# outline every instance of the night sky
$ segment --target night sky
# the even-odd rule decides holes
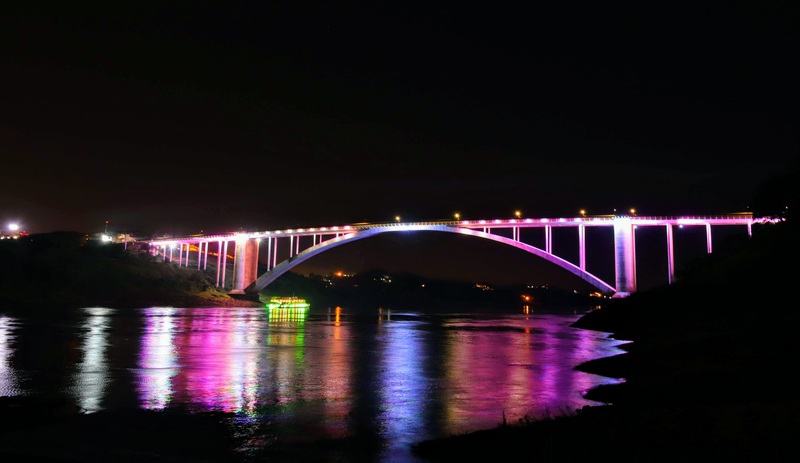
[[[76,2],[4,5],[0,9],[0,78],[3,85],[0,116],[0,222],[16,221],[31,233],[58,231],[100,232],[108,219],[110,230],[147,234],[262,230],[385,221],[450,219],[457,212],[469,219],[509,217],[518,209],[527,217],[576,216],[581,208],[595,215],[636,208],[640,215],[705,214],[747,211],[757,184],[785,170],[798,151],[798,2],[595,2],[591,4],[562,2],[438,5],[434,2]],[[479,262],[478,251],[464,246],[457,252]]]

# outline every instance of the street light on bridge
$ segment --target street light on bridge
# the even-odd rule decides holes
[[[460,220],[460,213],[456,212],[454,215],[454,216],[456,220]]]
[[[521,211],[517,210],[514,213],[514,214],[516,218],[520,218],[521,216]]]

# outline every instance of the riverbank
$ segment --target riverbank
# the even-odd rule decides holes
[[[568,461],[605,456],[618,462],[717,461],[737,462],[792,461],[800,454],[795,431],[800,428],[800,401],[794,392],[796,384],[793,362],[800,354],[795,332],[800,316],[787,296],[794,287],[794,274],[784,266],[797,260],[796,230],[782,223],[724,259],[713,257],[687,273],[681,283],[616,301],[603,309],[586,314],[573,325],[578,328],[609,332],[615,339],[631,341],[622,346],[626,353],[577,365],[576,370],[625,380],[624,384],[605,386],[587,392],[586,397],[608,405],[577,410],[574,416],[515,423],[481,432],[420,443],[414,448],[417,455],[433,462],[514,454],[545,462]]]

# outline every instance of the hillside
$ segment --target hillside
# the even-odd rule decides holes
[[[14,240],[0,240],[0,302],[0,310],[46,311],[98,305],[121,308],[157,305],[190,306],[220,306],[250,304],[244,301],[239,301],[214,288],[212,279],[204,273],[167,263],[158,263],[146,253],[124,250],[122,245],[105,245],[87,240],[85,235],[73,231],[32,235]]]

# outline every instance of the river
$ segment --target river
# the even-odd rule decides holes
[[[262,308],[191,308],[153,307],[125,310],[91,306],[50,318],[0,314],[0,397],[37,396],[63,399],[84,415],[106,410],[180,410],[186,413],[225,412],[242,437],[238,455],[255,461],[272,447],[299,448],[312,441],[368,437],[380,443],[367,461],[383,463],[410,463],[418,461],[409,448],[418,441],[496,427],[502,423],[571,413],[585,405],[601,405],[581,397],[588,388],[619,381],[573,370],[582,361],[618,354],[620,342],[603,333],[569,327],[585,310],[566,309],[552,310],[511,307],[507,310],[433,311],[396,311],[385,309],[358,312],[339,307],[273,311]]]

